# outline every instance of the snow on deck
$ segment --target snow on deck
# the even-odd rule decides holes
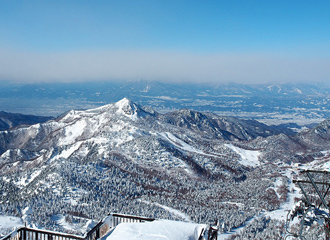
[[[117,226],[114,231],[109,233],[100,240],[165,240],[195,240],[195,230],[202,226],[206,226],[201,224],[167,220],[157,220],[152,222],[136,223],[122,223]]]

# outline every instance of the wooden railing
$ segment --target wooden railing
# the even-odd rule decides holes
[[[102,219],[96,226],[95,226],[87,233],[85,238],[83,239],[90,240],[95,240],[101,237],[102,236],[104,236],[107,231],[104,233],[101,232],[101,228],[104,223]]]
[[[148,218],[136,216],[127,215],[112,213],[107,217],[102,220],[95,226],[84,236],[79,236],[49,231],[33,229],[32,228],[22,227],[1,239],[2,240],[94,240],[98,239],[102,237],[112,229],[116,227],[119,223],[126,223],[154,221],[154,218]]]
[[[84,237],[77,236],[68,234],[55,232],[40,230],[33,229],[25,227],[23,227],[18,229],[12,233],[3,238],[2,240],[84,240]]]
[[[155,220],[154,218],[150,218],[135,216],[119,214],[114,213],[109,215],[112,216],[112,228],[116,227],[119,223],[126,223],[143,222],[150,222]]]

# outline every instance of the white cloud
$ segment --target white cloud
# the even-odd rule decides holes
[[[328,81],[330,74],[330,58],[307,58],[290,56],[283,54],[203,54],[199,54],[157,51],[89,51],[53,53],[37,53],[24,51],[20,52],[1,49],[0,54],[0,80],[35,81],[81,81],[104,80],[137,80],[135,79],[178,81],[211,82],[229,82],[250,83],[273,82],[293,82]]]

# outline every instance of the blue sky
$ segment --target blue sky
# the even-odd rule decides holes
[[[207,1],[160,1],[155,0],[115,1],[59,0],[55,1],[1,1],[0,13],[0,80],[30,81],[61,81],[124,80],[145,79],[150,80],[210,82],[291,82],[328,81],[330,74],[330,1],[266,1],[249,0]]]

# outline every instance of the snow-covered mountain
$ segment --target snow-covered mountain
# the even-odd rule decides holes
[[[312,128],[307,131],[302,132],[298,135],[298,139],[302,142],[304,142],[306,145],[313,146],[316,148],[323,149],[329,146],[330,136],[330,119],[327,119],[316,126]]]
[[[3,172],[13,169],[20,169],[21,165],[29,164],[33,161],[42,164],[46,161],[50,161],[62,158],[75,158],[85,159],[92,155],[99,159],[107,158],[110,152],[117,151],[134,159],[149,161],[152,156],[146,157],[142,156],[144,151],[150,155],[158,152],[164,155],[162,162],[168,162],[167,154],[173,147],[181,150],[187,148],[192,152],[200,152],[205,147],[204,151],[210,151],[209,146],[198,146],[198,142],[224,140],[234,141],[251,140],[259,136],[265,137],[278,134],[278,131],[256,121],[238,119],[230,117],[222,117],[212,114],[205,114],[189,110],[181,110],[165,114],[159,114],[153,110],[142,107],[125,98],[116,103],[85,111],[73,110],[52,121],[45,123],[28,126],[6,131],[0,132],[0,142],[1,164]],[[200,150],[194,149],[193,145]],[[14,166],[7,165],[15,163]],[[150,152],[151,147],[154,151]],[[54,154],[55,148],[57,152]],[[163,163],[173,165],[169,163]]]
[[[310,135],[303,133],[296,136],[288,136],[279,130],[256,121],[225,117],[185,109],[163,114],[158,113],[150,108],[141,106],[125,98],[118,102],[88,110],[72,110],[62,115],[57,119],[46,122],[0,132],[0,188],[3,193],[0,197],[0,213],[22,218],[28,225],[62,231],[69,229],[78,233],[84,231],[90,220],[96,220],[104,216],[109,212],[118,212],[159,218],[180,219],[185,215],[192,221],[200,223],[209,223],[218,218],[226,225],[226,229],[238,227],[261,212],[274,210],[287,200],[288,187],[286,169],[292,162],[308,162],[320,156],[324,150],[329,150],[325,143],[322,148],[310,147],[308,139],[313,139]],[[323,123],[314,129],[319,129],[327,124]],[[328,141],[322,134],[323,141]]]

